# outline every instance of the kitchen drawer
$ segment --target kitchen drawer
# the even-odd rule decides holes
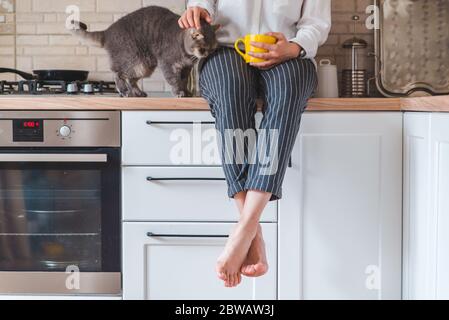
[[[157,223],[127,222],[123,225],[123,295],[125,300],[271,300],[277,299],[277,224],[263,222],[262,227],[266,244],[267,259],[270,265],[269,271],[265,276],[258,278],[243,278],[241,284],[235,288],[225,288],[223,282],[218,279],[215,271],[216,261],[223,249],[227,239],[223,237],[229,234],[233,224],[227,223]],[[157,234],[152,237],[150,233]]]
[[[122,157],[122,165],[149,166],[221,166],[220,153],[218,149],[217,136],[214,119],[209,111],[152,111],[138,112],[130,111],[122,113],[123,138]],[[256,113],[256,126],[258,129],[263,117],[262,113]]]
[[[227,185],[224,179],[222,168],[218,167],[123,167],[122,171],[123,175],[122,181],[123,185],[123,220],[129,221],[238,221],[238,212],[234,202],[227,197]],[[277,202],[269,202],[261,221],[277,221]]]
[[[189,166],[220,166],[221,162],[217,146],[216,134],[214,120],[209,110],[199,112],[193,111],[151,111],[147,112],[123,112],[123,147],[122,157],[124,165]]]

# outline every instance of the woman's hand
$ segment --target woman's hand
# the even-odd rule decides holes
[[[192,28],[201,29],[201,19],[203,19],[210,24],[212,23],[212,19],[208,11],[205,9],[201,7],[189,7],[184,13],[181,17],[178,22],[179,26],[183,29],[187,29]]]
[[[249,65],[262,69],[269,69],[275,66],[284,62],[298,57],[300,54],[302,48],[298,44],[290,42],[286,39],[285,35],[281,33],[271,32],[266,34],[267,35],[275,37],[278,41],[274,45],[256,42],[251,42],[252,46],[263,49],[268,50],[268,53],[261,53],[249,52],[248,54],[253,57],[263,59],[267,61],[257,63],[252,63]]]

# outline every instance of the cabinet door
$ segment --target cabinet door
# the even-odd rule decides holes
[[[280,299],[401,299],[401,289],[402,143],[402,113],[358,112],[312,112],[304,115],[301,132],[293,154],[293,167],[288,170],[284,188],[284,199],[279,202],[279,277]]]
[[[217,278],[215,270],[215,263],[224,246],[226,239],[217,236],[229,234],[232,224],[196,223],[149,223],[125,222],[123,229],[123,289],[124,299],[175,300],[183,299],[196,300],[271,299],[277,299],[276,288],[277,224],[262,224],[266,242],[268,258],[271,265],[270,271],[266,276],[256,279],[244,278],[241,285],[236,288],[225,288],[222,281]],[[148,232],[164,236],[149,237]],[[184,237],[172,237],[176,235]]]
[[[448,247],[449,241],[449,149],[449,115],[446,113],[432,113],[432,137],[431,135],[432,155],[431,160],[433,165],[432,172],[432,200],[431,211],[434,217],[432,226],[435,236],[431,241],[431,248],[434,249],[435,256],[433,260],[435,268],[435,293],[436,299],[449,299],[449,251]]]
[[[449,196],[449,115],[442,113],[405,113],[405,172],[404,205],[404,299],[449,299],[449,251],[447,247],[449,240]]]
[[[431,151],[430,135],[431,113],[405,113],[404,118],[404,198],[403,267],[403,298],[412,300],[417,299],[427,299],[433,297],[432,290],[433,278],[431,264],[431,252],[428,241],[434,233],[432,229],[432,216],[429,208],[431,197],[430,181]]]

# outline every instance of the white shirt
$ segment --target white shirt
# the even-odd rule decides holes
[[[299,44],[306,52],[306,57],[311,59],[315,57],[319,46],[326,42],[331,26],[331,0],[188,0],[188,7],[198,6],[207,10],[211,15],[215,24],[220,24],[222,27],[217,34],[219,43],[223,45],[230,46],[239,38],[248,34],[262,34],[268,32],[281,32],[291,41]]]

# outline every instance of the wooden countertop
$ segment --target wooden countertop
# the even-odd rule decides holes
[[[67,109],[74,110],[161,110],[171,111],[182,110],[199,111],[210,110],[205,100],[201,98],[129,98],[107,97],[66,97],[24,96],[2,96],[0,99],[0,110],[63,110]],[[307,111],[407,111],[430,112],[449,112],[449,96],[438,96],[436,97],[408,98],[352,98],[326,99],[311,99],[308,106]]]

